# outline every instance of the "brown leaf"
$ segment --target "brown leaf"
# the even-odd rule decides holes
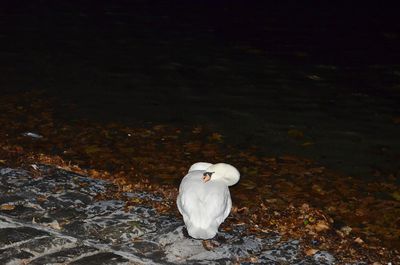
[[[10,211],[15,209],[15,205],[11,204],[4,204],[0,206],[0,210]]]
[[[318,252],[318,250],[316,249],[310,248],[305,250],[305,254],[308,256],[311,256]]]
[[[54,220],[50,223],[46,223],[45,226],[58,230],[61,230],[61,226],[59,224],[57,220]]]
[[[360,238],[358,237],[353,241],[359,244],[363,244],[365,242]]]
[[[340,231],[345,235],[349,235],[352,230],[352,228],[348,226],[345,226],[341,228]]]
[[[211,251],[214,247],[210,240],[203,240],[202,243],[203,247],[208,251]]]
[[[198,134],[202,132],[202,127],[194,127],[192,131],[194,134]]]
[[[249,257],[249,262],[253,263],[257,263],[258,261],[258,257],[252,256],[253,257]]]
[[[319,221],[314,225],[314,229],[318,232],[324,231],[329,229],[329,224],[325,221]]]
[[[312,186],[312,190],[316,192],[321,195],[325,195],[325,192],[322,187],[317,184],[315,184]]]
[[[221,142],[223,137],[221,134],[214,132],[209,138],[209,140],[219,142]]]

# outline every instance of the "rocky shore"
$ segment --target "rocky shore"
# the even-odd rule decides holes
[[[278,233],[268,233],[256,236],[245,234],[243,225],[236,225],[228,232],[220,232],[215,239],[206,241],[194,240],[187,236],[182,220],[170,215],[163,215],[148,206],[125,207],[125,201],[103,198],[99,195],[116,189],[114,185],[102,180],[93,179],[57,168],[35,164],[37,175],[22,169],[0,168],[0,264],[7,264],[137,264],[308,264],[335,264],[335,257],[329,253],[320,251],[305,258],[300,249],[302,242],[298,240],[283,240]],[[163,198],[143,192],[125,194],[129,197],[146,198],[152,200],[163,200]]]

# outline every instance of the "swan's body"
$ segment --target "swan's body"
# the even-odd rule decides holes
[[[205,239],[213,238],[218,231],[219,225],[226,219],[230,212],[232,204],[228,186],[233,185],[238,182],[240,175],[236,168],[230,165],[222,163],[213,165],[209,163],[200,162],[191,166],[188,173],[183,179],[180,185],[177,201],[177,205],[179,210],[182,215],[189,234],[192,238]]]

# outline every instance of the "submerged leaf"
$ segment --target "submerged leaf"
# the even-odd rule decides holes
[[[209,138],[209,140],[219,142],[221,142],[223,137],[221,134],[214,132]]]
[[[290,137],[295,138],[302,138],[304,137],[304,133],[302,131],[295,129],[289,129],[291,130],[287,130],[289,131],[287,132]]]
[[[391,195],[395,200],[400,201],[400,192],[396,191],[391,194]]]
[[[84,149],[87,154],[92,154],[97,153],[102,151],[101,147],[100,147],[96,145],[91,145],[86,147],[84,148],[86,149]]]

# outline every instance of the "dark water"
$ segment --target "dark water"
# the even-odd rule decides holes
[[[136,125],[163,123],[184,124],[204,124],[222,132],[227,142],[246,147],[256,144],[268,155],[292,154],[309,157],[335,170],[358,176],[369,176],[375,170],[398,171],[400,167],[400,124],[395,122],[400,115],[400,32],[395,10],[389,6],[360,6],[336,3],[325,6],[318,2],[303,4],[288,2],[260,6],[236,2],[224,3],[181,1],[88,1],[84,4],[58,3],[51,1],[23,1],[12,4],[3,4],[0,13],[0,88],[7,93],[26,90],[44,90],[60,98],[60,111],[64,103],[78,104],[75,114],[100,120],[119,121]]]

